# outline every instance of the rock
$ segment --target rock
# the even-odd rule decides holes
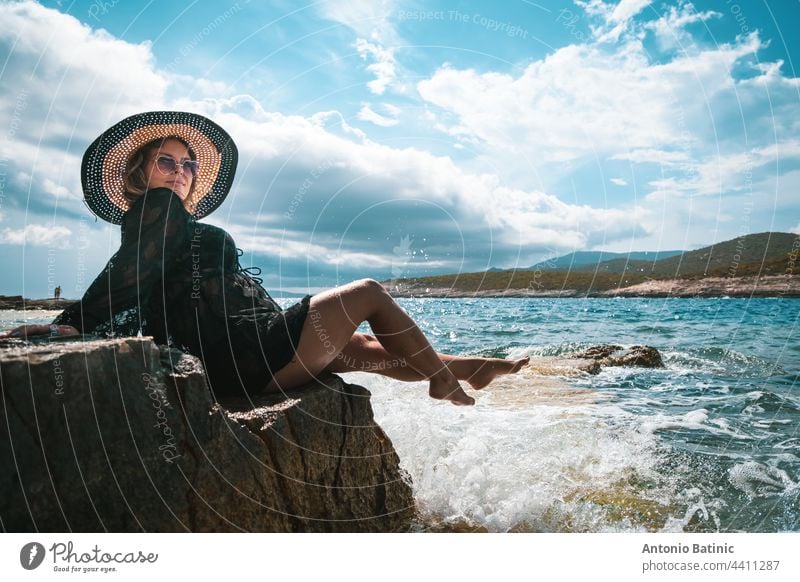
[[[0,522],[4,531],[219,532],[223,531],[314,532],[346,531],[351,532],[407,531],[414,514],[411,488],[389,439],[374,422],[368,391],[330,374],[300,390],[258,399],[252,404],[240,401],[213,401],[199,360],[176,350],[158,346],[148,338],[89,340],[84,337],[35,342],[0,341],[0,379],[3,393],[1,417],[6,424],[0,450]]]
[[[645,346],[633,346],[627,349],[617,345],[609,344],[594,345],[583,350],[561,356],[547,356],[532,358],[527,369],[540,376],[573,376],[585,373],[595,375],[599,373],[603,367],[616,366],[632,366],[658,368],[664,366],[660,355],[656,348]]]
[[[61,299],[56,300],[52,298],[44,299],[28,299],[21,296],[6,296],[0,295],[0,309],[9,310],[61,310],[65,309],[76,301]]]
[[[622,349],[621,346],[609,344],[600,344],[602,345],[592,346],[580,352],[576,352],[574,355],[575,358],[597,360],[603,359],[609,356],[613,353]]]
[[[604,344],[603,345],[593,346],[580,352],[576,352],[572,357],[578,359],[593,360],[601,366],[631,366],[655,368],[663,368],[664,366],[660,353],[654,347],[637,345],[626,349],[618,345]]]

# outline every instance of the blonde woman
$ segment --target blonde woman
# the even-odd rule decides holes
[[[86,202],[98,217],[121,226],[122,245],[79,301],[63,311],[50,325],[24,325],[1,336],[66,335],[89,333],[111,336],[147,335],[199,357],[204,363],[211,389],[217,396],[246,395],[296,388],[324,372],[370,371],[406,381],[428,380],[430,396],[464,406],[475,403],[458,382],[464,380],[474,389],[483,388],[499,374],[515,373],[529,361],[450,356],[436,353],[416,324],[377,281],[365,279],[305,298],[284,310],[267,293],[252,268],[243,270],[238,259],[241,254],[228,232],[198,221],[221,205],[231,187],[238,158],[237,148],[226,131],[204,116],[182,112],[148,112],[125,118],[97,138],[83,155],[82,178]],[[357,333],[358,326],[367,321],[374,335]]]

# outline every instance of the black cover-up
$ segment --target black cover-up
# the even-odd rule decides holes
[[[88,289],[81,300],[63,311],[52,323],[70,325],[83,332],[113,337],[143,335],[152,336],[156,342],[177,348],[203,359],[212,391],[218,396],[256,394],[263,391],[273,374],[293,359],[309,306],[310,294],[284,311],[260,285],[261,280],[250,275],[251,269],[242,269],[238,259],[240,253],[230,235],[222,229],[198,222],[187,212],[178,196],[165,187],[148,191],[135,202],[123,217],[121,246]]]

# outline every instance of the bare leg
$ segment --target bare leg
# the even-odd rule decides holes
[[[406,360],[389,354],[375,337],[355,332],[348,344],[327,367],[326,372],[343,373],[358,371],[376,373],[402,381],[420,381],[425,379],[420,373],[408,366]],[[492,358],[454,356],[439,353],[438,357],[447,366],[457,379],[467,381],[475,389],[483,388],[499,375],[516,373],[530,361],[529,357],[512,360]]]
[[[311,299],[309,313],[303,327],[295,359],[275,373],[266,390],[286,390],[302,385],[315,377],[330,365],[348,344],[359,325],[364,321],[368,322],[378,340],[388,353],[407,362],[408,366],[429,381],[429,393],[432,398],[449,400],[455,404],[471,405],[475,400],[466,394],[449,368],[443,363],[412,319],[391,297],[377,280],[365,279],[316,295]]]

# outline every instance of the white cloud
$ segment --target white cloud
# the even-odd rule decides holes
[[[394,14],[396,2],[392,0],[350,0],[346,2],[340,2],[335,0],[319,3],[318,8],[321,16],[329,20],[341,23],[356,32],[359,36],[382,43],[396,44],[398,37],[390,18]]]
[[[11,58],[12,66],[4,69],[3,78],[5,87],[14,87],[25,98],[26,117],[45,112],[58,121],[37,129],[46,130],[49,137],[56,131],[70,137],[76,131],[81,135],[103,125],[106,121],[105,117],[121,110],[138,111],[144,100],[143,96],[159,102],[168,83],[166,76],[156,71],[150,43],[133,44],[117,39],[102,29],[94,30],[72,17],[44,7],[34,2],[26,1],[0,4],[0,19],[4,24],[0,29],[0,44]],[[5,92],[11,98],[15,92]],[[83,117],[81,125],[75,122]]]
[[[339,111],[325,111],[313,114],[310,118],[311,122],[320,127],[325,128],[329,131],[339,129],[345,134],[349,134],[362,139],[366,139],[366,135],[362,130],[350,126]]]
[[[671,176],[648,182],[653,189],[647,198],[653,200],[677,196],[719,196],[753,189],[753,173],[762,168],[774,166],[780,160],[800,159],[800,140],[792,140],[782,143],[756,148],[744,152],[718,156],[708,159],[684,164],[685,177]]]
[[[333,240],[325,241],[326,244],[304,240],[288,238],[296,233],[276,233],[266,234],[254,233],[252,229],[220,224],[215,221],[207,221],[227,229],[240,246],[249,250],[279,258],[284,261],[295,260],[315,265],[342,266],[359,268],[388,269],[397,264],[397,255],[389,253],[374,253],[348,250],[341,247],[342,241]],[[425,266],[438,267],[445,265],[443,261],[429,261]]]
[[[798,224],[789,231],[790,232],[794,234],[800,235],[800,221]]]
[[[393,117],[384,116],[372,110],[369,104],[364,104],[357,115],[358,119],[369,122],[382,127],[390,127],[398,124],[399,120]]]
[[[78,200],[82,199],[82,194],[77,194],[71,191],[66,187],[53,181],[49,178],[45,178],[42,183],[43,190],[57,198],[72,198]]]
[[[598,17],[603,21],[601,25],[591,27],[593,35],[599,42],[616,42],[627,29],[633,18],[653,2],[653,0],[621,0],[616,4],[608,4],[600,0],[576,0],[576,4],[582,7],[587,14]]]
[[[612,183],[619,186],[627,186],[628,182],[623,179],[619,178],[611,178],[610,181]]]
[[[693,4],[687,3],[677,7],[673,6],[668,7],[666,14],[657,19],[643,24],[644,28],[653,31],[662,50],[679,46],[685,50],[688,45],[693,45],[694,43],[690,35],[684,30],[686,26],[700,22],[704,22],[712,18],[719,18],[723,14],[713,11],[697,12]]]
[[[779,161],[800,159],[800,141],[797,136],[797,79],[783,78],[777,66],[761,66],[757,78],[737,81],[734,70],[765,46],[755,32],[732,43],[681,55],[666,62],[652,63],[639,40],[629,40],[612,53],[593,44],[565,47],[530,65],[519,75],[442,68],[418,86],[421,97],[443,111],[439,118],[452,120],[441,130],[479,151],[489,160],[505,155],[523,167],[507,171],[523,174],[532,161],[564,168],[567,176],[572,168],[614,160],[659,165],[660,174],[645,168],[638,181],[647,185],[642,202],[654,217],[677,197],[729,196],[754,189],[753,180],[774,167],[785,173],[792,166]],[[688,213],[695,220],[725,221],[726,213],[717,209],[715,216],[713,211]],[[787,186],[780,181],[775,185],[780,199]],[[742,149],[743,137],[751,147]],[[658,226],[644,220],[648,228]]]
[[[623,51],[610,52],[594,45],[570,46],[558,50],[544,59],[532,63],[518,76],[492,72],[482,73],[469,69],[440,68],[431,78],[418,83],[419,95],[428,102],[439,107],[456,119],[447,128],[448,133],[458,138],[475,137],[490,147],[523,154],[530,158],[548,161],[567,161],[586,157],[623,155],[638,150],[678,150],[705,136],[698,136],[694,127],[702,120],[707,125],[708,105],[698,94],[710,97],[719,92],[732,90],[731,70],[740,57],[753,54],[763,45],[754,34],[733,45],[726,45],[691,56],[682,57],[665,64],[650,64],[644,46],[637,42],[628,43]]]
[[[358,143],[334,134],[305,118],[275,114],[259,122],[242,118],[227,110],[225,99],[214,103],[208,100],[205,113],[230,131],[242,151],[252,156],[247,165],[254,168],[269,167],[271,160],[281,160],[295,152],[302,152],[302,157],[280,162],[280,170],[301,176],[293,182],[295,191],[283,193],[283,198],[270,198],[271,208],[278,213],[295,204],[302,203],[303,212],[322,216],[343,204],[352,207],[353,216],[386,202],[425,200],[432,212],[453,217],[450,227],[456,235],[459,230],[477,230],[483,238],[493,238],[501,250],[508,245],[541,244],[562,249],[568,243],[624,236],[628,233],[646,230],[641,224],[649,218],[642,208],[603,209],[567,204],[546,193],[504,187],[499,176],[492,174],[474,174],[461,169],[447,156],[438,156],[413,148],[398,149],[368,141]],[[316,197],[305,194],[297,199],[297,188],[305,179],[314,184],[316,174],[330,196],[337,195],[321,205],[313,206]],[[264,186],[258,175],[243,175],[237,190],[239,196],[261,197]],[[256,242],[263,252],[277,253],[283,243],[272,239]],[[308,251],[329,258],[326,250],[300,248],[291,251],[292,256],[301,256]],[[337,180],[333,182],[329,174],[315,171],[320,167],[337,168]],[[382,220],[393,220],[394,212],[389,207]],[[373,265],[384,265],[388,259],[375,259]],[[364,245],[364,240],[349,241],[355,246]],[[264,134],[271,136],[267,144],[263,138]],[[292,248],[294,237],[286,243]]]
[[[672,166],[689,162],[691,158],[686,151],[667,151],[663,150],[642,148],[627,152],[623,152],[612,155],[609,159],[616,160],[627,160],[636,163],[651,163],[669,166]]]
[[[362,38],[358,38],[356,42],[356,50],[364,61],[374,61],[367,66],[367,70],[375,75],[375,79],[366,84],[370,91],[378,95],[383,94],[388,86],[396,79],[396,62],[392,48],[388,49],[379,44],[370,42]]]
[[[652,3],[653,0],[620,0],[611,13],[609,19],[610,22],[626,22],[635,16]]]
[[[396,106],[389,103],[383,103],[382,108],[391,116],[395,118],[399,116],[402,112],[401,108]]]
[[[85,147],[104,129],[121,118],[139,111],[162,108],[168,78],[155,69],[150,43],[133,44],[115,38],[103,30],[93,30],[72,17],[44,7],[36,2],[0,3],[0,52],[6,55],[2,74],[3,90],[0,94],[0,121],[4,127],[14,127],[3,146],[14,152],[10,165],[18,178],[28,176],[24,182],[17,180],[15,185],[21,190],[28,190],[30,183],[43,184],[46,191],[55,196],[66,196],[82,191],[79,180],[80,161]]]
[[[395,0],[351,0],[347,2],[325,2],[320,4],[318,8],[322,17],[342,24],[353,30],[357,36],[355,47],[362,60],[369,63],[365,69],[376,77],[367,84],[370,91],[381,96],[397,77],[397,64],[393,48],[386,48],[402,44],[391,20],[396,4]]]
[[[499,232],[498,237],[503,243],[537,246],[553,246],[559,248],[583,248],[601,241],[623,238],[635,233],[643,234],[649,232],[650,213],[642,207],[634,205],[626,208],[594,208],[587,205],[576,205],[564,203],[556,197],[540,192],[529,192],[509,189],[499,186],[478,206],[485,215],[489,224]]]
[[[43,246],[57,248],[69,248],[69,238],[72,233],[68,228],[61,226],[51,226],[35,224],[27,224],[23,229],[16,229],[6,228],[0,231],[0,244]]]

